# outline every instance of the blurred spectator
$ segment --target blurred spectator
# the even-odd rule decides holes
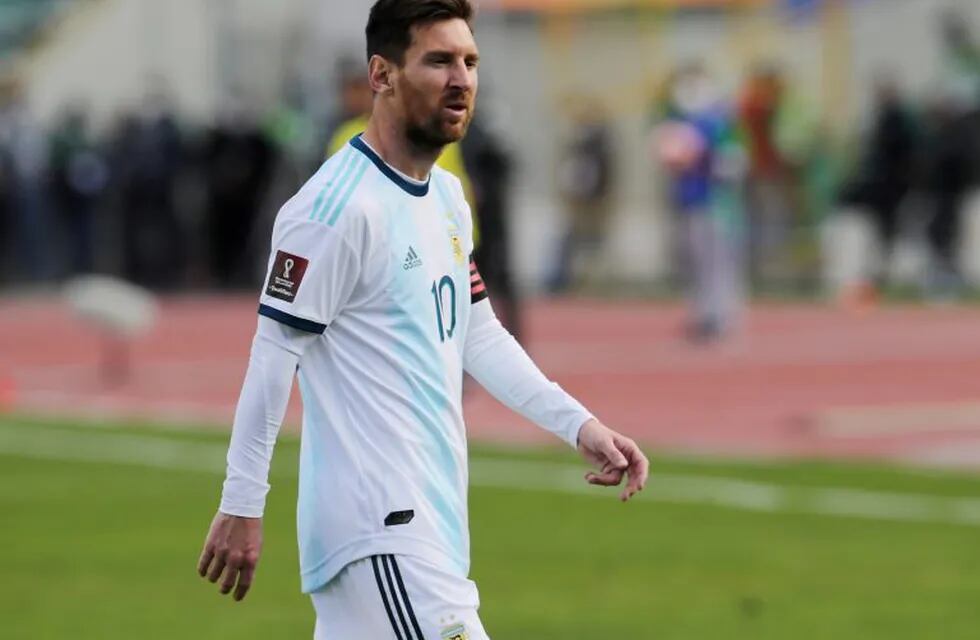
[[[799,230],[806,232],[801,239],[815,242],[819,226],[832,209],[840,190],[841,151],[833,131],[812,104],[797,98],[789,100],[781,114],[777,137],[779,146],[789,163],[796,183],[794,191],[797,195],[794,200],[798,213],[798,222],[803,223]],[[818,265],[811,263],[802,266],[815,269]]]
[[[118,123],[112,147],[111,170],[119,192],[122,222],[124,272],[127,278],[138,284],[159,289],[169,289],[181,284],[185,269],[186,254],[182,230],[175,207],[176,178],[184,160],[180,134],[167,101],[160,95],[153,95],[148,101],[142,112],[136,116],[126,116]]]
[[[12,175],[11,161],[8,151],[0,141],[0,256],[6,256],[10,254],[9,242],[11,219],[13,214],[12,197]],[[0,261],[0,284],[6,271],[4,261]]]
[[[785,90],[781,74],[774,66],[764,65],[759,67],[750,75],[739,99],[739,120],[746,139],[748,155],[748,172],[745,191],[749,222],[750,269],[753,282],[757,284],[764,283],[785,274],[781,273],[793,215],[791,174],[789,166],[782,154],[777,139],[777,126],[784,99]]]
[[[13,81],[7,80],[0,87],[0,277],[7,272],[14,283],[20,285],[47,280],[53,275],[50,239],[45,233],[47,213],[43,183],[46,167],[46,151],[43,133],[29,115],[23,102],[20,87]]]
[[[693,62],[678,70],[669,81],[658,112],[659,123],[653,132],[654,154],[669,173],[669,195],[672,207],[678,216],[679,237],[689,274],[691,317],[687,335],[694,341],[707,341],[719,338],[736,327],[742,301],[741,237],[742,233],[741,186],[745,171],[744,152],[738,142],[732,109],[723,99],[717,86],[702,65]]]
[[[960,217],[966,194],[971,183],[971,174],[974,170],[973,161],[977,153],[969,116],[956,107],[952,98],[940,97],[929,106],[927,116],[925,150],[926,166],[926,190],[932,214],[928,227],[928,235],[936,262],[931,284],[936,293],[952,292],[947,290],[958,287],[960,282],[957,266],[957,251],[961,225]]]
[[[86,114],[78,107],[71,107],[64,114],[61,121],[52,134],[50,146],[50,181],[54,203],[66,236],[68,271],[72,274],[91,272],[94,266],[96,248],[95,243],[96,207],[107,186],[109,176],[107,162],[90,133]]]
[[[499,139],[485,124],[481,117],[477,116],[471,124],[467,135],[461,143],[465,163],[472,181],[476,207],[479,212],[480,240],[475,256],[481,275],[492,295],[491,299],[504,327],[520,341],[521,335],[520,311],[518,295],[515,287],[510,264],[509,195],[512,160]]]
[[[279,104],[262,118],[262,128],[264,135],[272,150],[272,165],[269,170],[268,185],[264,190],[257,221],[252,228],[245,252],[246,275],[251,281],[259,282],[266,277],[268,246],[277,214],[283,203],[290,199],[298,190],[323,163],[322,131],[318,132],[301,82],[295,78],[287,87]]]
[[[572,116],[572,128],[558,166],[558,184],[568,218],[567,228],[561,241],[556,262],[547,287],[553,293],[561,293],[580,283],[583,274],[594,279],[597,275],[603,241],[606,235],[611,212],[610,201],[613,183],[613,161],[614,153],[612,135],[607,117],[602,107],[595,99],[585,97],[577,101]]]
[[[974,39],[965,16],[954,10],[943,13],[940,32],[944,51],[944,68],[939,87],[925,109],[925,140],[923,154],[925,160],[924,185],[932,215],[926,228],[935,262],[928,282],[933,294],[946,295],[956,292],[963,284],[957,253],[965,213],[965,205],[971,192],[980,182],[980,48]]]
[[[292,194],[322,162],[322,149],[316,135],[316,126],[308,108],[301,84],[298,80],[293,80],[284,93],[284,98],[264,119],[263,126],[267,139],[278,149],[283,152],[279,158],[285,166],[280,168],[292,174],[292,184],[288,191]]]
[[[882,77],[875,88],[875,111],[869,133],[861,143],[858,162],[854,175],[847,180],[841,194],[841,204],[858,207],[869,212],[877,228],[886,256],[892,252],[899,230],[899,207],[908,195],[912,185],[913,173],[918,141],[913,121],[901,98],[897,86],[891,78]]]
[[[330,140],[327,147],[327,157],[334,154],[356,135],[365,131],[373,106],[373,94],[368,82],[366,66],[353,60],[347,59],[339,63],[339,91],[340,99],[339,110],[330,127]]]
[[[205,172],[207,185],[209,254],[212,275],[220,288],[248,287],[253,284],[249,252],[250,242],[269,183],[271,171],[275,161],[274,149],[241,101],[232,101],[226,108],[223,116],[207,137],[204,154]]]
[[[969,21],[962,15],[953,10],[943,16],[942,35],[945,56],[943,92],[962,112],[971,113],[977,118],[980,113],[980,46],[974,40],[969,28]]]

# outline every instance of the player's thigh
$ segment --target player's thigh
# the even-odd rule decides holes
[[[387,556],[387,562],[393,575],[398,605],[404,610],[412,635],[406,635],[406,639],[423,638],[427,640],[490,640],[477,613],[480,604],[477,587],[473,582],[418,558],[403,556]],[[396,612],[395,618],[400,619]]]
[[[386,615],[386,608],[374,577],[372,558],[367,558],[349,564],[326,587],[310,595],[317,615],[314,640],[343,640],[349,638],[388,640],[396,639]]]
[[[479,597],[474,583],[416,558],[386,555],[368,558],[351,564],[326,589],[312,595],[317,614],[316,640],[343,640],[354,637],[364,640],[489,640],[478,615]]]

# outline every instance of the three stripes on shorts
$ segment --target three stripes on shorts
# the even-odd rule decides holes
[[[397,640],[425,640],[410,601],[396,560],[393,555],[371,556],[374,573],[384,606]]]

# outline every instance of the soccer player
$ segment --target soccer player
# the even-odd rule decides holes
[[[252,583],[262,544],[262,521],[271,453],[297,370],[304,406],[297,515],[303,592],[310,593],[317,616],[315,638],[322,640],[487,639],[478,615],[478,590],[468,578],[467,453],[461,401],[464,370],[504,403],[576,447],[595,469],[585,476],[591,484],[616,486],[627,480],[620,499],[627,500],[645,485],[648,462],[634,442],[606,427],[555,384],[547,380],[495,318],[478,271],[470,260],[472,223],[458,179],[433,164],[443,148],[463,137],[474,110],[479,57],[470,27],[470,0],[377,0],[366,28],[370,81],[376,103],[367,130],[330,159],[280,211],[274,228],[269,278],[260,302],[258,327],[234,423],[222,498],[199,561],[198,572],[240,601]]]

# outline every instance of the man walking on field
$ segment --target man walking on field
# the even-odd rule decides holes
[[[629,500],[647,480],[648,461],[633,441],[607,428],[540,372],[494,316],[482,281],[472,260],[472,222],[459,180],[433,164],[445,145],[461,140],[472,117],[477,88],[478,53],[471,30],[472,9],[469,0],[378,0],[371,10],[366,32],[374,110],[366,131],[336,153],[280,211],[273,234],[269,279],[261,298],[259,322],[233,428],[222,499],[199,562],[198,572],[240,601],[250,588],[261,549],[262,523],[270,458],[294,377],[298,373],[304,408],[299,484],[298,527],[303,592],[310,593],[317,615],[315,638],[322,640],[487,639],[478,615],[479,597],[469,574],[466,441],[462,410],[463,371],[469,373],[503,403],[575,446],[596,470],[585,476],[589,483],[612,486],[628,480],[620,498]]]

